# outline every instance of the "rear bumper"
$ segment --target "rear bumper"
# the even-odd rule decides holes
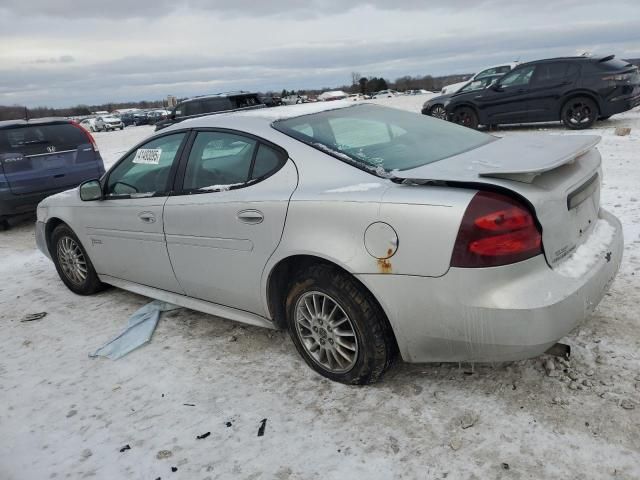
[[[358,275],[359,279],[368,287],[380,302],[392,325],[403,359],[409,362],[458,361],[510,361],[533,357],[541,354],[587,318],[602,299],[619,268],[623,250],[622,228],[617,218],[602,209],[599,215],[615,227],[615,235],[596,265],[581,278],[569,278],[561,275],[550,268],[542,255],[510,266],[478,269],[451,268],[444,276],[437,278],[397,275]]]
[[[603,101],[601,116],[609,116],[627,111],[632,109],[640,105],[640,94],[634,96],[620,97],[604,102]]]
[[[37,193],[16,195],[7,190],[0,190],[0,217],[6,217],[35,212],[39,202],[48,197],[57,193],[73,188],[69,186],[67,187]]]

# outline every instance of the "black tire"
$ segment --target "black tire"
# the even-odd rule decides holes
[[[57,271],[64,284],[73,292],[80,295],[90,295],[104,289],[105,285],[100,281],[87,253],[79,240],[71,228],[63,224],[56,227],[52,232],[50,241],[51,255]],[[79,280],[71,275],[63,265],[65,263],[63,250],[64,250],[63,244],[70,241],[79,249],[78,254],[82,256],[86,271],[85,278]]]
[[[600,116],[598,120],[600,121],[604,121],[609,119],[612,116],[608,115],[606,116]]]
[[[0,218],[0,231],[5,231],[10,229],[10,224],[8,220],[9,219],[4,219]]]
[[[478,116],[474,109],[470,107],[463,106],[456,109],[453,113],[451,120],[455,123],[469,128],[476,129],[478,128],[479,122]]]
[[[299,353],[310,367],[327,378],[344,384],[361,385],[376,382],[393,361],[396,355],[397,348],[393,333],[384,313],[373,297],[355,278],[332,266],[319,264],[298,273],[291,284],[286,300],[286,311],[289,334]],[[296,310],[300,301],[312,292],[328,295],[339,306],[348,318],[357,342],[352,366],[346,371],[335,372],[321,365],[309,352],[304,344],[296,324]],[[327,320],[325,335],[334,336],[339,327],[333,326],[334,333],[329,326],[331,322]],[[335,340],[337,349],[338,335]]]
[[[578,130],[589,128],[595,123],[599,116],[598,107],[596,103],[591,99],[587,97],[576,97],[568,100],[561,109],[561,119],[564,125],[569,129]]]

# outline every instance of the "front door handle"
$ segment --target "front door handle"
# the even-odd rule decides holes
[[[145,211],[146,212],[141,212],[137,215],[141,221],[145,223],[155,223],[156,219],[155,215],[151,212]]]
[[[252,209],[247,210],[243,210],[238,212],[237,217],[241,222],[249,224],[257,224],[261,223],[264,219],[264,215],[260,211]]]

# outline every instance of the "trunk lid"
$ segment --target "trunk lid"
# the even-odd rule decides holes
[[[481,189],[483,185],[503,188],[516,193],[530,203],[542,228],[542,239],[547,262],[554,267],[558,265],[586,240],[597,222],[600,202],[601,157],[595,148],[601,137],[582,135],[558,136],[539,136],[519,135],[499,139],[480,147],[446,159],[409,170],[393,172],[396,177],[409,184],[421,184],[437,182],[465,185]]]

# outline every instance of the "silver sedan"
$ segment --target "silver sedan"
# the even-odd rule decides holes
[[[75,293],[87,295],[111,285],[203,312],[266,328],[287,328],[299,353],[311,367],[332,380],[353,384],[374,383],[398,354],[407,362],[474,361],[508,361],[540,355],[585,319],[600,301],[618,270],[624,245],[619,221],[600,207],[601,163],[596,136],[521,136],[502,139],[422,115],[368,104],[330,102],[207,116],[178,123],[129,150],[103,177],[43,201],[38,208],[36,235],[39,248],[52,259],[63,282]]]

